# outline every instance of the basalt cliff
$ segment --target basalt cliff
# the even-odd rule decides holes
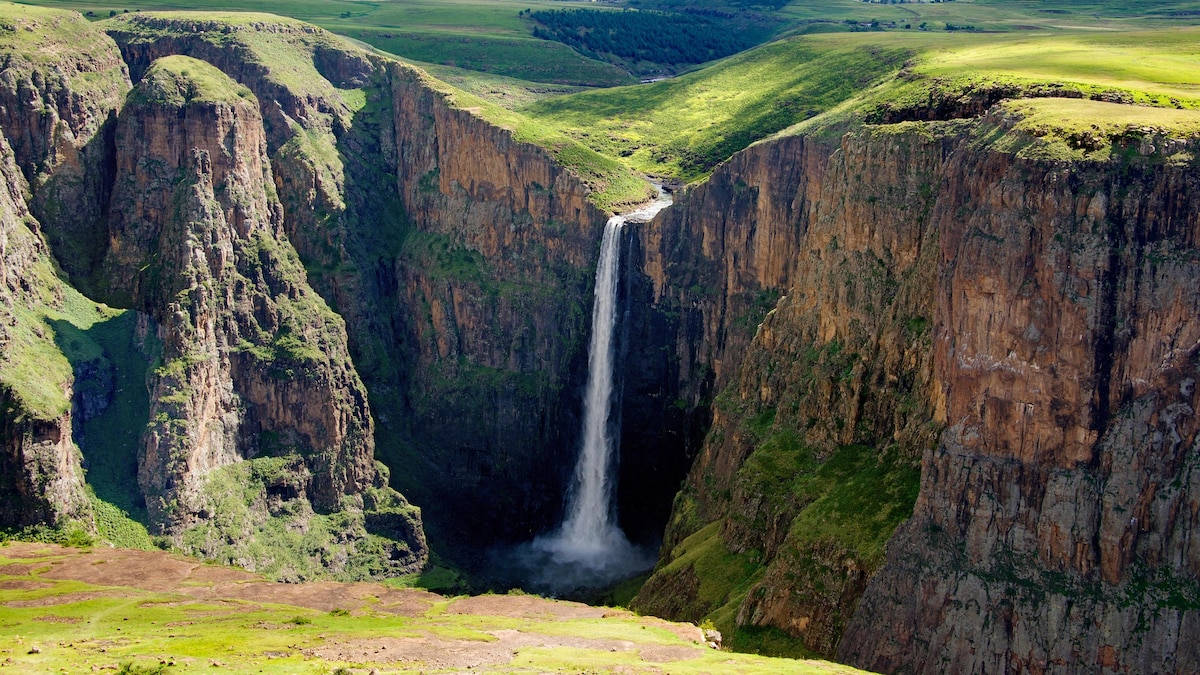
[[[1107,162],[1063,162],[998,148],[993,137],[1007,128],[1000,108],[976,119],[901,123],[855,130],[836,138],[799,135],[759,144],[741,153],[645,231],[645,266],[658,308],[703,316],[671,339],[712,364],[713,424],[675,503],[658,568],[635,600],[635,608],[696,620],[710,616],[745,648],[778,648],[788,635],[810,650],[880,671],[1189,671],[1195,668],[1200,569],[1192,536],[1198,501],[1194,378],[1197,373],[1197,169],[1175,145],[1124,139],[1126,152]],[[750,338],[738,319],[756,293],[782,294]],[[689,284],[700,284],[705,295],[680,295]]]
[[[999,100],[896,113],[837,131],[797,129],[742,150],[653,220],[627,227],[621,288],[618,512],[623,529],[639,542],[662,542],[659,562],[633,601],[633,609],[677,619],[714,622],[734,649],[824,655],[877,671],[1194,671],[1200,667],[1200,566],[1197,425],[1200,181],[1192,144],[1147,134],[1114,138],[1111,160],[1067,160],[1036,154]],[[588,199],[596,187],[420,71],[301,23],[268,15],[132,14],[91,25],[74,13],[10,6],[0,27],[0,346],[0,526],[70,525],[128,545],[163,545],[261,570],[277,578],[396,576],[421,569],[432,548],[469,571],[484,572],[489,547],[524,541],[558,523],[577,444],[594,264],[606,215]]]

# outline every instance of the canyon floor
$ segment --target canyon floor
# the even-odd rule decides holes
[[[466,670],[632,672],[856,673],[855,669],[826,662],[790,660],[724,652],[706,646],[700,628],[613,609],[518,594],[447,597],[419,589],[390,587],[382,584],[322,582],[286,584],[267,581],[254,574],[162,552],[99,547],[73,548],[37,543],[10,543],[0,548],[0,627],[8,638],[0,648],[0,670],[7,672],[66,672],[120,670],[124,672],[341,672],[457,672]]]

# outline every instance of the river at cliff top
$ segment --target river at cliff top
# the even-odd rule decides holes
[[[630,212],[611,217],[605,225],[596,272],[587,382],[584,399],[580,451],[566,496],[566,515],[558,529],[496,555],[495,562],[530,590],[560,595],[585,589],[603,587],[652,568],[656,557],[654,548],[634,546],[618,526],[616,507],[613,498],[616,486],[616,465],[619,460],[620,421],[612,412],[620,407],[621,393],[616,376],[619,357],[614,338],[624,313],[619,306],[619,281],[621,274],[621,257],[627,222],[647,222],[673,201],[670,195],[658,185],[656,199]]]

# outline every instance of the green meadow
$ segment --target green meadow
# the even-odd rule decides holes
[[[597,608],[520,594],[450,598],[418,589],[374,584],[277,584],[239,570],[206,564],[159,552],[17,543],[0,546],[0,625],[5,626],[0,658],[6,672],[72,672],[104,670],[132,673],[249,672],[276,673],[413,672],[460,672],[474,668],[512,672],[601,672],[660,669],[675,673],[730,671],[750,673],[850,674],[862,671],[823,661],[798,661],[713,650],[703,644],[697,627],[672,623],[615,608]]]
[[[129,11],[176,10],[269,12],[303,20],[409,59],[447,65],[540,82],[596,86],[612,86],[636,81],[632,76],[613,65],[582,56],[563,44],[532,38],[531,22],[517,15],[524,8],[555,8],[595,5],[555,0],[390,0],[367,2],[355,0],[283,0],[274,3],[261,0],[112,0],[44,0],[33,4],[76,10],[96,20]]]

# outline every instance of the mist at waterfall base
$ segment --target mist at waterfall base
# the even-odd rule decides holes
[[[612,419],[613,399],[619,399],[619,392],[614,391],[616,350],[614,337],[620,314],[617,307],[623,228],[628,221],[647,221],[672,202],[671,197],[660,189],[657,199],[635,211],[610,218],[605,227],[596,273],[587,381],[584,397],[580,452],[567,495],[565,518],[558,529],[500,553],[512,574],[519,577],[527,590],[556,595],[563,595],[607,586],[653,568],[657,547],[642,547],[632,544],[618,526],[613,498],[619,433]]]

